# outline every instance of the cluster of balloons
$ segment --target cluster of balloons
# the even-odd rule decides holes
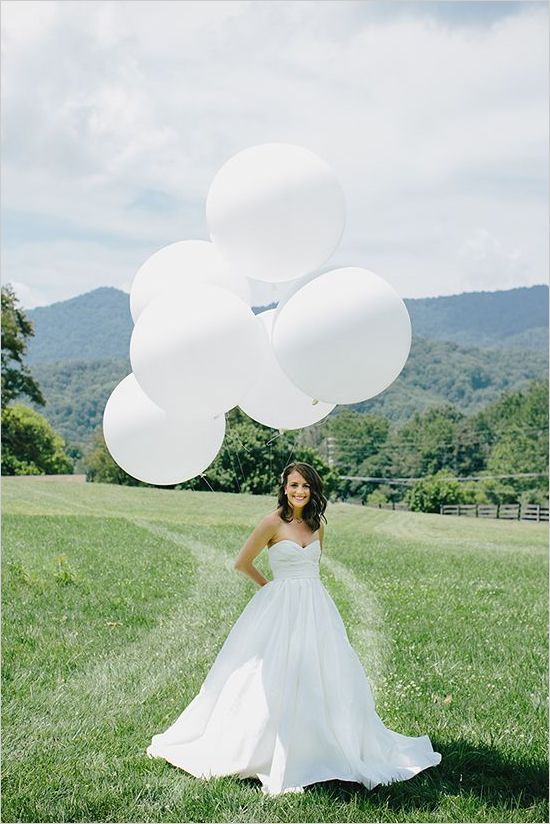
[[[325,417],[338,404],[356,403],[379,394],[397,378],[407,360],[411,343],[411,324],[405,304],[393,288],[377,274],[359,267],[344,267],[316,274],[339,243],[345,225],[345,203],[342,189],[332,170],[321,158],[301,146],[273,142],[245,149],[227,161],[214,177],[207,196],[206,215],[212,241],[186,240],[167,245],[151,256],[135,274],[129,301],[134,325],[130,345],[131,372],[113,391],[104,410],[103,427],[107,447],[115,461],[134,478],[158,485],[174,485],[204,473],[219,452],[225,435],[225,413],[237,405],[254,420],[273,428],[289,430],[310,426]],[[250,281],[290,282],[290,289],[277,308],[255,315],[251,308]]]

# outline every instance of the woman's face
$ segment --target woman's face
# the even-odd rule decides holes
[[[296,470],[292,470],[288,476],[285,491],[289,504],[299,508],[304,507],[310,499],[310,486],[306,479]]]

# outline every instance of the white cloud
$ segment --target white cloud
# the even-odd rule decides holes
[[[187,237],[208,237],[203,210],[208,186],[217,169],[233,152],[262,141],[283,140],[308,146],[332,164],[347,194],[348,210],[346,233],[332,260],[366,266],[386,277],[406,297],[542,282],[547,273],[546,194],[547,98],[547,11],[544,5],[525,4],[525,9],[485,22],[485,3],[478,4],[483,25],[459,25],[459,9],[445,21],[419,12],[418,5],[337,2],[73,2],[5,3],[3,35],[4,210],[40,214],[57,220],[58,232],[51,242],[33,235],[33,224],[5,252],[11,276],[47,302],[101,285],[129,283],[145,255],[167,243]],[[473,248],[485,231],[490,239],[484,266],[477,266]],[[104,234],[119,238],[119,247],[100,242]],[[48,269],[36,267],[38,256],[47,254]],[[75,241],[75,226],[91,237]]]
[[[95,289],[99,286],[110,285],[129,292],[129,281],[123,274],[128,271],[135,273],[141,264],[156,249],[140,247],[119,249],[84,240],[76,241],[63,241],[57,240],[25,244],[3,252],[2,268],[5,282],[11,282],[24,307],[29,308],[44,305]]]
[[[519,249],[504,246],[502,242],[492,236],[490,232],[482,228],[476,230],[472,236],[466,239],[459,250],[459,255],[462,260],[466,283],[477,284],[482,277],[485,289],[500,289],[514,286],[521,278],[524,273],[524,263],[522,254]]]

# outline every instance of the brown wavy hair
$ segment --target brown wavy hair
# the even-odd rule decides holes
[[[313,466],[302,462],[292,462],[285,467],[281,476],[278,494],[278,504],[281,511],[280,517],[289,524],[293,517],[293,511],[285,494],[285,487],[289,474],[295,470],[303,476],[310,486],[310,498],[303,510],[303,519],[308,525],[312,532],[316,532],[320,527],[322,518],[328,522],[324,514],[327,504],[327,499],[323,493],[323,484],[319,475]]]

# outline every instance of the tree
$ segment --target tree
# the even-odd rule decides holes
[[[2,410],[2,462],[1,467],[2,475],[51,474],[73,473],[73,465],[71,459],[64,452],[65,442],[53,429],[43,416],[34,410],[20,404],[16,404]]]
[[[279,476],[286,465],[292,461],[299,460],[309,463],[318,471],[322,478],[326,496],[337,490],[338,477],[314,448],[299,444],[299,430],[277,435],[273,430],[254,421],[236,407],[227,414],[227,428],[223,446],[214,461],[204,474],[208,482],[214,490],[258,494],[274,494],[278,488]],[[205,488],[205,481],[199,477],[182,485],[186,488]]]
[[[396,463],[401,464],[397,474],[405,476],[422,476],[431,475],[444,468],[458,470],[457,439],[457,426],[466,418],[461,412],[450,404],[428,409],[423,415],[415,414],[412,419],[397,431],[394,441],[394,453]]]
[[[435,513],[439,513],[441,505],[450,504],[459,504],[464,502],[464,493],[460,483],[452,474],[445,471],[441,471],[431,476],[425,477],[415,483],[407,492],[406,498],[411,510]]]
[[[2,322],[1,345],[2,455],[1,471],[3,475],[72,473],[74,467],[73,462],[65,451],[65,443],[41,414],[21,404],[8,405],[21,395],[25,395],[35,404],[42,406],[47,402],[29,369],[23,362],[28,340],[34,333],[32,323],[27,319],[11,285],[7,284],[1,288],[1,318]]]
[[[102,430],[98,429],[94,434],[90,448],[84,457],[83,462],[86,475],[86,480],[90,482],[108,483],[132,486],[145,486],[149,485],[142,482],[125,472],[114,460],[107,449]]]
[[[470,454],[468,447],[460,444],[459,435],[468,420],[459,410],[449,404],[430,408],[423,414],[416,413],[407,423],[397,428],[389,429],[378,428],[380,437],[373,443],[373,449],[364,459],[355,474],[364,477],[393,478],[407,478],[431,475],[442,469],[461,471],[464,462]],[[363,501],[370,501],[370,496],[378,489],[379,481],[355,482],[355,494],[360,495]],[[387,500],[395,502],[402,500],[405,492],[404,485],[392,485],[385,494]],[[373,420],[385,420],[377,418],[373,416]]]
[[[490,442],[486,460],[486,469],[490,475],[508,475],[538,473],[538,477],[511,478],[505,479],[508,490],[515,490],[515,500],[521,498],[526,501],[530,498],[526,493],[532,493],[532,501],[547,500],[548,490],[548,382],[537,380],[532,382],[523,390],[507,393],[498,401],[485,409],[476,416],[476,426],[485,428],[491,433]]]
[[[23,358],[27,349],[27,339],[34,335],[32,323],[27,319],[23,310],[18,304],[18,300],[11,285],[7,284],[1,288],[1,319],[2,323],[1,340],[1,364],[2,368],[1,385],[1,399],[3,407],[22,394],[28,396],[30,400],[39,405],[45,405],[46,402],[39,387],[27,366],[23,364]]]
[[[293,460],[302,460],[314,466],[321,475],[327,497],[336,490],[338,477],[312,447],[298,445],[298,433],[290,432],[278,436],[270,429],[255,422],[236,407],[226,415],[227,425],[225,438],[220,451],[213,462],[204,472],[204,477],[198,476],[174,486],[183,489],[224,491],[272,495],[277,490],[279,476],[287,463]],[[109,455],[102,433],[97,432],[92,448],[85,458],[86,474],[89,481],[135,485],[145,485],[122,470]]]
[[[363,498],[363,503],[367,502],[370,506],[376,506],[387,503],[391,501],[391,488],[387,485],[381,485]]]
[[[370,415],[351,410],[344,409],[334,416],[328,419],[326,428],[328,435],[334,440],[333,457],[341,474],[357,474],[360,465],[368,458],[377,453],[386,441],[389,430],[389,421],[381,416]]]
[[[381,416],[365,414],[354,410],[344,409],[327,420],[325,430],[331,443],[330,452],[340,475],[360,476],[365,474],[369,459],[379,455],[387,440],[389,431],[389,421]],[[374,489],[376,485],[363,482],[341,479],[338,489],[339,495],[343,498],[360,496],[366,499],[366,495]]]

